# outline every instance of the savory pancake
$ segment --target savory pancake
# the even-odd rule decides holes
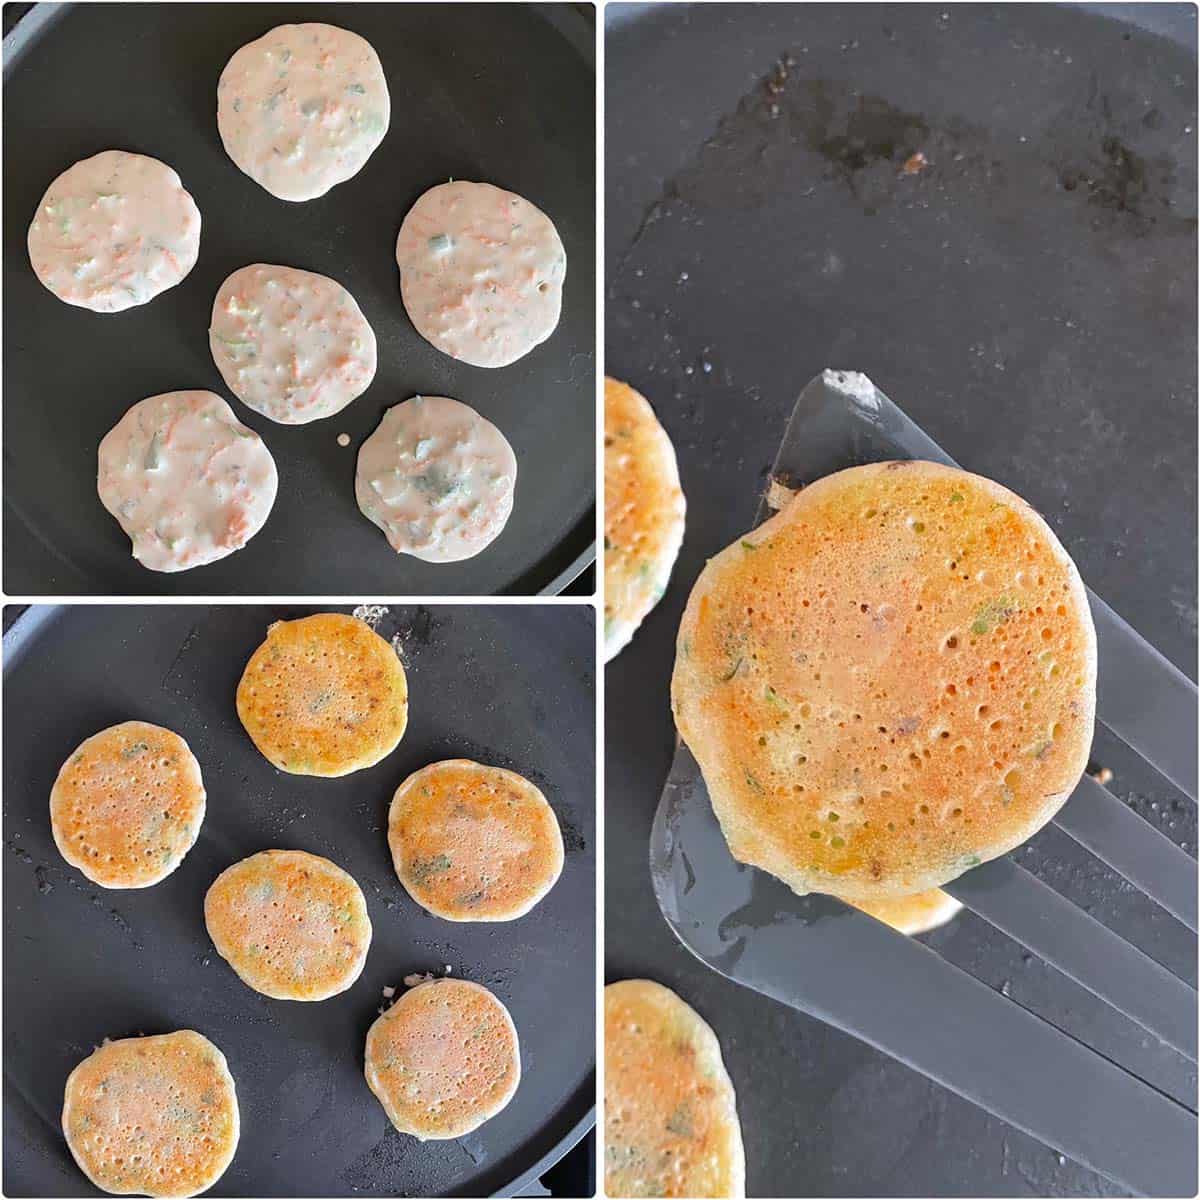
[[[51,829],[58,849],[69,864],[79,869],[91,881],[105,888],[143,888],[158,883],[177,868],[197,838],[205,813],[206,795],[199,765],[183,738],[166,728],[140,721],[128,721],[108,728],[86,739],[62,765],[50,794]]]
[[[517,1088],[521,1071],[517,1031],[505,1006],[486,988],[464,980],[440,979],[422,983],[405,993],[370,1027],[366,1042],[364,1076],[396,1129],[422,1140],[458,1138],[480,1126],[507,1106]]]
[[[679,632],[672,695],[677,727],[699,763],[733,857],[776,874],[798,892],[822,891],[856,902],[932,889],[1022,843],[1051,819],[1071,793],[1086,765],[1095,708],[1096,641],[1084,587],[1076,568],[1046,522],[1024,501],[995,482],[935,463],[903,461],[852,468],[819,480],[800,491],[778,514],[710,560],[693,589]]]
[[[382,141],[390,123],[390,96],[380,60],[372,46],[356,33],[325,23],[282,24],[236,50],[221,73],[217,91],[217,124],[222,143],[236,166],[271,194],[287,201],[307,201],[356,175]]]
[[[401,223],[396,248],[403,304],[417,332],[443,353],[477,367],[495,368],[509,365],[549,338],[559,321],[567,259],[559,234],[548,216],[523,197],[486,183],[454,180],[432,187],[418,198]]]
[[[247,406],[281,424],[304,424],[336,414],[368,388],[376,372],[377,346],[375,335],[353,296],[338,282],[319,274],[285,266],[257,263],[236,270],[224,280],[214,300],[209,329],[210,352],[228,388]]]
[[[926,933],[946,924],[962,910],[962,904],[940,888],[914,894],[870,901],[847,902],[906,936],[914,936]]]
[[[201,1034],[187,1029],[168,1034],[107,1041],[76,1066],[66,1083],[61,1125],[69,1148],[81,1170],[95,1186],[110,1194],[185,1197],[201,1193],[217,1182],[233,1159],[239,1139],[239,1112],[233,1079],[222,1052]]]
[[[736,1197],[745,1196],[745,1160],[733,1086],[724,1065],[717,1037],[704,1020],[671,990],[650,980],[632,979],[607,985],[604,995],[604,1052],[605,1194],[610,1197]]]
[[[198,259],[202,216],[174,169],[152,157],[111,149],[73,164],[51,183],[38,207],[29,230],[27,245],[31,264],[40,282],[62,301],[100,313],[115,313],[146,302],[183,281]]]
[[[555,816],[540,789],[517,773],[458,758],[429,765],[408,777],[395,792],[389,812],[388,839],[397,875],[411,897],[432,914],[452,921],[507,921],[524,915],[550,890],[561,872],[564,854],[561,833]]]
[[[135,403],[102,439],[98,451],[97,490],[102,503],[131,539],[133,556],[146,568],[164,572],[182,571],[220,560],[243,547],[264,525],[277,499],[278,469],[268,448],[256,432],[240,422],[226,401],[211,391],[193,390],[158,394]]]
[[[241,722],[258,749],[277,768],[295,774],[336,777],[374,765],[396,748],[407,725],[407,688],[405,672],[393,648],[362,621],[342,613],[322,613],[296,620],[275,622],[268,629],[267,638],[251,656],[237,689],[237,710]]]
[[[682,542],[686,507],[673,446],[646,399],[625,383],[605,377],[605,459],[604,613],[605,661],[609,661],[629,642],[639,625],[663,595]]]
[[[417,395],[388,409],[374,432],[360,446],[355,475],[355,495],[360,511],[383,531],[393,549],[429,562],[459,561],[479,554],[501,534],[512,512],[517,466],[514,450],[498,428],[469,406],[447,397]]]
[[[350,875],[327,859],[301,851],[266,850],[234,864],[221,873],[207,891],[204,908],[207,929],[217,951],[249,987],[274,999],[320,1001],[346,990],[357,980],[365,963],[373,932],[362,890]]]

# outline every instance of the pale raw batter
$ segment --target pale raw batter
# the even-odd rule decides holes
[[[28,234],[28,251],[33,270],[43,285],[64,302],[102,313],[114,313],[146,302],[182,281],[197,261],[201,226],[200,212],[175,171],[154,158],[111,149],[75,163],[54,180],[40,202]]]
[[[235,52],[223,71],[218,86],[218,127],[224,147],[237,166],[274,196],[291,202],[317,198],[359,171],[382,140],[390,122],[390,99],[380,60],[371,45],[357,34],[326,24],[281,25]]]
[[[394,550],[431,562],[458,561],[478,554],[499,535],[511,513],[517,467],[513,450],[499,430],[470,407],[450,398],[418,396],[391,407],[359,451],[355,485],[357,502],[365,515],[383,530]]]
[[[98,491],[102,502],[132,539],[134,558],[150,569],[168,573],[211,563],[242,547],[262,527],[274,503],[278,480],[274,459],[257,433],[238,422],[230,406],[218,395],[205,391],[178,391],[150,397],[135,404],[102,440],[99,449]]]
[[[282,424],[301,424],[334,415],[369,387],[376,370],[376,338],[352,295],[336,281],[321,275],[289,267],[257,264],[237,270],[224,281],[215,298],[209,333],[212,356],[230,390],[254,410]]]
[[[564,247],[551,220],[526,199],[488,184],[457,181],[435,186],[420,197],[402,222],[396,249],[404,305],[419,334],[449,356],[479,367],[503,367],[521,358],[550,336],[559,321],[566,264]]]

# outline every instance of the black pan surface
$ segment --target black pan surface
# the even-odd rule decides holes
[[[189,4],[35,6],[6,41],[4,138],[4,584],[8,595],[181,595],[482,594],[558,590],[591,559],[594,527],[595,242],[594,23],[591,5]],[[400,221],[422,191],[448,178],[488,180],[524,195],[551,215],[569,258],[562,319],[552,338],[516,364],[496,371],[470,367],[437,352],[415,332],[401,304],[394,248]],[[216,390],[262,435],[280,467],[279,497],[265,527],[245,548],[218,563],[172,576],[147,571],[131,558],[126,537],[95,495],[96,451],[101,437],[134,402],[153,393],[190,388]],[[310,203],[279,201],[239,171],[224,152],[215,124],[215,84],[231,53],[279,23],[306,21],[339,24],[364,36],[380,54],[391,95],[393,120],[384,141],[357,176]],[[25,235],[37,204],[51,180],[74,161],[113,146],[156,156],[178,170],[204,219],[199,262],[180,286],[124,314],[98,315],[61,303],[38,282],[28,264]],[[497,424],[513,444],[519,467],[514,513],[502,535],[483,554],[459,564],[430,565],[395,553],[356,507],[352,485],[358,447],[390,406],[417,393],[448,395],[471,405]],[[228,395],[208,349],[207,329],[214,293],[229,272],[256,260],[291,265],[336,277],[354,294],[379,339],[379,370],[369,390],[337,416],[305,426],[281,427]]]
[[[714,4],[606,9],[606,370],[644,390],[675,440],[688,505],[687,533],[670,589],[641,631],[606,671],[606,954],[608,978],[648,975],[676,988],[716,1028],[738,1091],[751,1195],[1104,1195],[1112,1186],[859,1042],[718,977],[680,947],[657,911],[646,862],[650,825],[674,747],[668,693],[675,632],[690,588],[707,558],[747,529],[800,387],[825,367],[864,371],[965,467],[1005,481],[1046,514],[1092,588],[1193,679],[1196,661],[1196,11],[1188,5],[1120,6],[1122,19],[1067,5]],[[1167,919],[1051,827],[1022,850],[1022,863],[1130,938],[1153,927],[1155,952],[1185,975],[1195,970],[1195,940],[1170,934]],[[1090,998],[968,913],[930,937],[940,952],[1038,1012],[1086,1023]],[[1097,738],[1096,760],[1114,770],[1116,791],[1189,851],[1196,847],[1196,810],[1110,737]],[[920,150],[930,165],[906,176],[902,164]]]
[[[231,1168],[210,1194],[227,1196],[486,1195],[524,1186],[586,1131],[594,1101],[594,620],[588,607],[393,607],[377,625],[383,637],[399,636],[410,687],[410,724],[398,749],[376,767],[333,781],[280,774],[257,753],[237,720],[233,697],[243,666],[272,620],[311,612],[307,608],[86,606],[28,610],[4,638],[4,1193],[11,1196],[76,1196],[93,1192],[67,1152],[58,1124],[65,1078],[101,1039],[194,1026],[224,1049],[236,1081],[242,1117],[242,1140]],[[560,820],[567,851],[563,875],[529,915],[509,924],[455,924],[433,918],[410,901],[393,873],[386,843],[386,813],[393,790],[408,773],[434,760],[459,755],[520,770],[542,788]],[[514,1099],[501,1114],[464,1139],[422,1143],[395,1132],[362,1078],[362,1044],[387,986],[411,972],[446,970],[491,987],[509,1008],[520,1036],[524,1076]],[[139,891],[103,891],[63,862],[52,841],[47,814],[48,793],[62,760],[86,735],[131,716],[163,723],[186,737],[204,772],[209,805],[199,840],[178,870],[156,887]],[[375,935],[363,975],[346,993],[314,1005],[270,1000],[242,984],[213,949],[203,925],[202,896],[219,871],[248,854],[270,847],[305,849],[331,858],[355,876],[366,896]]]

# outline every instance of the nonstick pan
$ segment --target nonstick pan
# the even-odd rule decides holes
[[[399,748],[374,768],[333,781],[280,774],[258,754],[237,720],[233,699],[241,670],[271,621],[314,610],[187,606],[30,608],[4,638],[4,1193],[11,1196],[68,1196],[93,1192],[67,1152],[58,1123],[66,1074],[102,1039],[195,1026],[225,1051],[237,1083],[243,1134],[235,1161],[211,1194],[232,1196],[485,1195],[523,1190],[588,1130],[594,1103],[594,619],[588,607],[449,606],[392,608],[378,621],[380,635],[396,638],[409,672],[410,722]],[[509,924],[457,924],[438,920],[412,904],[393,873],[386,843],[386,813],[394,789],[409,772],[454,755],[518,769],[541,787],[559,818],[567,851],[563,875],[529,915]],[[422,1143],[395,1132],[362,1078],[363,1039],[389,987],[411,972],[447,971],[491,987],[511,1010],[521,1041],[523,1078],[513,1101],[501,1114],[464,1139]],[[58,855],[48,825],[48,793],[61,762],[85,736],[131,716],[166,724],[186,737],[204,772],[209,807],[197,844],[167,881],[143,891],[104,891],[93,886]],[[364,973],[346,993],[315,1005],[266,999],[241,983],[211,946],[203,923],[203,895],[220,870],[250,853],[272,847],[303,849],[329,857],[354,875],[365,893],[375,934]]]
[[[825,367],[866,372],[958,460],[1015,488],[1050,519],[1090,585],[1192,679],[1196,663],[1195,12],[1184,5],[1124,6],[1133,16],[1060,5],[781,5],[609,6],[606,15],[606,371],[639,387],[655,406],[678,450],[689,515],[682,554],[663,601],[606,673],[606,954],[608,979],[648,975],[676,988],[717,1030],[738,1092],[751,1195],[1112,1195],[1113,1186],[859,1043],[719,978],[680,948],[656,910],[646,859],[651,822],[675,744],[667,694],[675,635],[689,590],[707,558],[745,531],[800,387]],[[930,937],[940,953],[1037,1011],[1086,1010],[1086,997],[1007,939],[966,913]],[[1160,917],[1055,829],[1046,829],[1021,853],[1021,863],[1134,939]],[[1110,736],[1097,738],[1095,762],[1114,770],[1116,791],[1190,852],[1196,845],[1196,810]],[[1182,938],[1162,953],[1173,970],[1194,970],[1194,941]],[[929,165],[906,176],[903,164],[920,151]]]
[[[528,594],[560,590],[594,555],[595,240],[594,29],[591,5],[191,4],[37,5],[4,41],[4,584],[8,595]],[[414,330],[401,304],[394,248],[401,219],[422,191],[449,178],[489,181],[524,195],[551,216],[562,236],[568,261],[562,320],[550,339],[516,364],[495,371],[471,367],[433,350]],[[239,418],[262,434],[280,469],[279,496],[267,524],[246,547],[218,563],[172,576],[148,571],[131,558],[127,539],[96,496],[96,450],[103,435],[136,400],[166,390],[211,389],[231,401]],[[360,173],[315,201],[294,204],[276,199],[236,168],[221,146],[215,118],[217,78],[233,51],[281,22],[338,24],[364,36],[380,55],[391,94],[392,126]],[[179,287],[122,314],[98,315],[61,303],[38,282],[29,265],[25,237],[36,206],[51,180],[74,161],[113,146],[159,157],[176,168],[204,219],[199,262]],[[476,408],[508,436],[519,460],[515,510],[503,534],[478,558],[436,566],[396,554],[357,508],[352,489],[358,448],[389,406],[418,393],[448,395]],[[306,426],[284,427],[248,409],[228,393],[210,356],[207,332],[213,296],[230,271],[261,260],[331,275],[353,293],[379,339],[379,369],[371,388],[340,414]]]

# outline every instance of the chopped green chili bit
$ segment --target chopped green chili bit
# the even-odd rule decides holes
[[[741,545],[744,550],[753,551],[758,549],[757,545],[746,540],[742,540]]]
[[[742,666],[744,659],[739,657],[726,675],[722,676],[722,682],[726,682],[732,680]]]

